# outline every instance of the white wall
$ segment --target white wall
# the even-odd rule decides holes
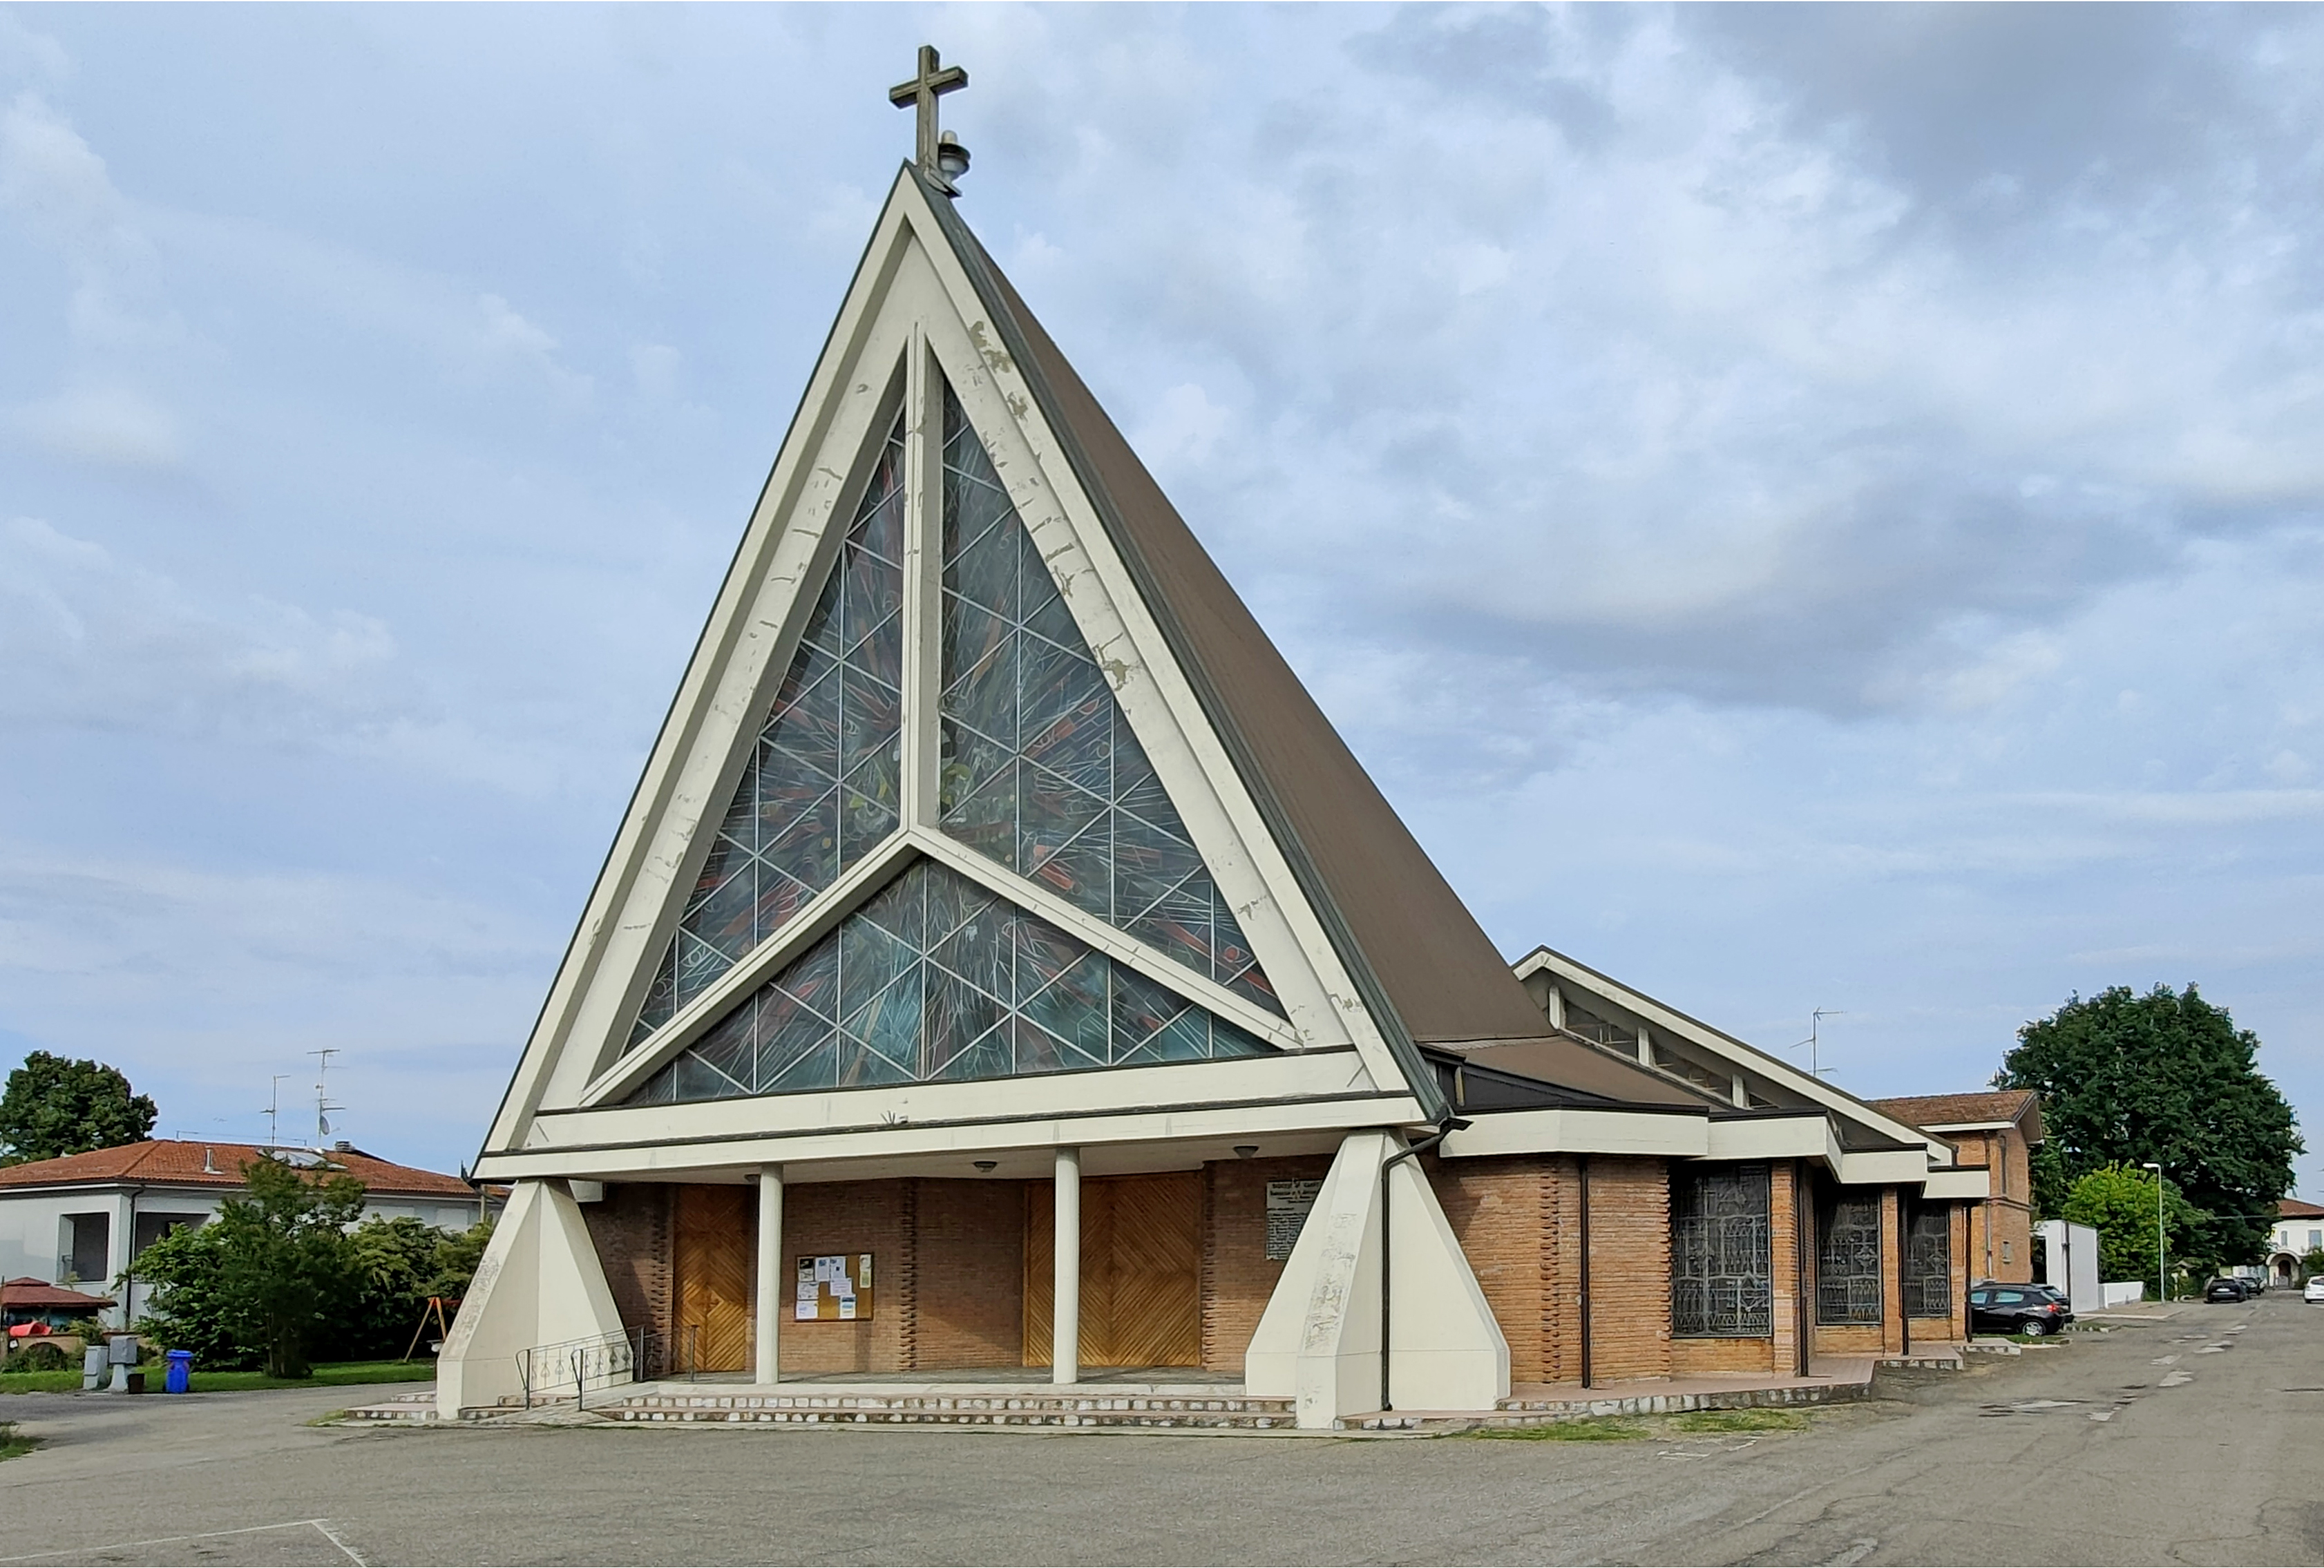
[[[110,1215],[107,1259],[103,1279],[83,1279],[78,1287],[90,1295],[118,1296],[113,1283],[130,1266],[134,1231],[131,1217],[161,1213],[198,1215],[205,1223],[236,1189],[149,1187],[133,1192],[124,1188],[58,1191],[0,1192],[0,1278],[32,1277],[51,1284],[64,1284],[60,1261],[69,1250],[64,1217],[75,1213],[104,1213]],[[477,1202],[389,1197],[365,1202],[361,1219],[410,1217],[454,1234],[477,1222]],[[103,1316],[116,1327],[143,1315],[152,1304],[147,1287],[133,1281],[129,1299]]]

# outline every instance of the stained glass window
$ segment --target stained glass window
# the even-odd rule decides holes
[[[1674,1335],[1684,1337],[1763,1337],[1772,1333],[1772,1269],[1768,1167],[1762,1165],[1674,1169],[1672,1178],[1670,1221]]]
[[[770,713],[721,820],[716,837],[636,1020],[632,1043],[650,1035],[898,826],[903,632],[904,466],[901,418],[890,434]]]
[[[947,387],[945,404],[941,823],[944,832],[1278,1016],[1282,1007],[1136,737],[957,399]]]
[[[1949,1206],[1914,1207],[1907,1231],[1904,1284],[1907,1314],[1917,1317],[1950,1317],[1952,1309],[1950,1242],[1951,1235],[1951,1212]]]
[[[956,1081],[1265,1055],[1273,1047],[936,862],[919,860],[647,1081],[630,1103],[698,1101],[838,1088]]]
[[[1818,1204],[1816,1322],[1826,1324],[1879,1324],[1882,1320],[1883,1289],[1881,1276],[1882,1205],[1878,1195],[1827,1194]]]

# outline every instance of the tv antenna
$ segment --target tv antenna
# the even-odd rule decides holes
[[[344,1105],[327,1101],[325,1085],[330,1056],[343,1053],[340,1048],[329,1047],[305,1053],[317,1056],[319,1060],[318,1074],[316,1139],[313,1146],[318,1152],[327,1148],[332,1130],[327,1117],[328,1112],[345,1109]]]
[[[1796,1050],[1803,1047],[1811,1049],[1811,1076],[1820,1079],[1821,1075],[1820,1061],[1820,1036],[1821,1019],[1830,1016],[1845,1016],[1845,1010],[1819,1008],[1811,1013],[1811,1033],[1807,1038],[1794,1044],[1791,1048]]]
[[[269,1105],[265,1112],[269,1118],[269,1134],[268,1146],[270,1149],[280,1147],[278,1127],[280,1084],[288,1075],[272,1075],[272,1089]]]

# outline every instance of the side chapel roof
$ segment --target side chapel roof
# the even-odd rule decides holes
[[[1524,1046],[1500,1064],[1513,1070],[1615,1099],[1658,1103],[1694,1103],[1658,1079],[1547,1034],[1541,1014],[1477,921],[1391,807],[1073,367],[944,194],[923,184],[930,205],[1112,540],[1300,882],[1392,1044],[1423,1044],[1464,1050]],[[1398,1054],[1423,1103],[1437,1097],[1433,1076],[1415,1050]]]
[[[2031,1090],[2002,1090],[1998,1091],[1890,1098],[1869,1102],[1878,1111],[1930,1132],[2018,1123],[2029,1144],[2045,1140],[2037,1096]]]

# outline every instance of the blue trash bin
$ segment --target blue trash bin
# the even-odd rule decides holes
[[[172,1394],[183,1394],[189,1392],[190,1368],[194,1354],[191,1351],[171,1350],[167,1351],[166,1392]]]

